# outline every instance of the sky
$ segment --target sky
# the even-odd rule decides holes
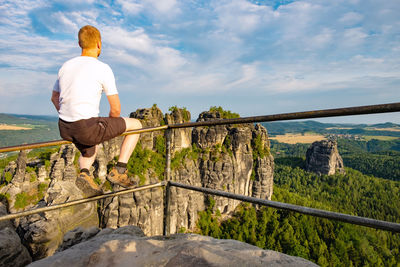
[[[80,55],[77,36],[80,27],[88,24],[97,27],[102,35],[102,53],[99,59],[109,65],[113,70],[122,105],[122,116],[129,116],[130,112],[157,104],[165,114],[171,106],[186,107],[192,114],[192,119],[197,119],[199,113],[215,105],[239,113],[242,117],[355,106],[400,102],[400,5],[398,0],[373,1],[367,0],[301,0],[297,1],[287,0],[229,0],[206,1],[186,0],[149,0],[145,1],[133,0],[96,1],[92,0],[36,0],[20,0],[8,1],[0,0],[0,113],[47,115],[58,115],[50,101],[51,93],[59,69],[66,60]],[[325,122],[374,123],[391,122],[400,123],[400,112],[378,115],[339,117],[319,120]],[[108,116],[108,104],[104,95],[101,104],[101,115]]]

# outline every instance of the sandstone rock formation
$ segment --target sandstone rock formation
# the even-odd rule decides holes
[[[129,226],[117,229],[103,229],[93,237],[84,242],[75,245],[48,258],[33,263],[29,266],[35,267],[56,266],[56,267],[71,266],[160,266],[270,266],[317,266],[307,260],[268,250],[263,250],[257,247],[241,242],[233,240],[221,240],[210,237],[202,236],[191,234],[178,234],[167,237],[158,236],[154,237],[145,237],[139,228],[132,226]]]
[[[336,173],[345,173],[342,157],[339,154],[336,141],[326,140],[318,141],[313,143],[306,153],[306,170],[319,174],[332,175]]]
[[[165,123],[162,111],[155,105],[151,108],[139,109],[129,115],[132,118],[136,118],[140,120],[142,124],[143,128],[150,127],[155,127],[165,125]],[[149,149],[151,150],[155,149],[156,140],[158,136],[162,136],[164,132],[160,131],[156,131],[152,132],[146,133],[141,134],[140,138],[140,142],[143,148]]]
[[[31,263],[32,259],[27,250],[22,244],[20,239],[15,230],[13,224],[9,221],[2,221],[0,224],[0,266],[8,266],[21,267]],[[0,200],[0,216],[7,215],[7,210],[5,205]]]
[[[184,128],[182,129],[176,129],[172,130],[171,143],[171,149],[173,154],[178,151],[182,150],[182,149],[191,147],[192,143],[192,132],[190,128]],[[190,112],[185,109],[180,109],[173,107],[170,114],[165,114],[165,122],[168,124],[177,124],[181,123],[190,122],[191,116]]]
[[[273,158],[269,151],[269,142],[266,129],[260,125],[248,124],[244,125],[227,125],[211,127],[199,127],[192,129],[174,129],[172,133],[173,144],[172,148],[173,154],[171,176],[172,180],[192,185],[217,189],[260,198],[270,199],[273,191],[273,171],[274,167]],[[149,190],[107,199],[101,204],[101,227],[119,227],[132,224],[140,226],[147,235],[162,235],[163,207],[163,193],[161,189]],[[199,210],[205,210],[205,194],[172,187],[171,191],[170,220],[170,233],[176,233],[183,229],[195,230]],[[190,121],[190,113],[183,109],[173,108],[171,114],[166,114],[164,120],[161,112],[156,106],[149,109],[140,109],[130,115],[134,117],[140,119],[145,127],[159,126],[163,120],[169,123],[181,123]],[[231,213],[240,202],[220,197],[215,197],[216,203],[215,207],[224,215]],[[144,149],[156,149],[156,143],[162,135],[153,133],[152,135],[141,135],[140,143]],[[217,111],[212,112],[204,112],[199,115],[198,121],[222,119],[222,115]],[[150,168],[144,175],[146,179],[145,184],[157,182],[158,178]]]
[[[162,234],[163,208],[163,192],[162,188],[155,188],[153,189],[127,194],[121,196],[108,198],[101,202],[100,207],[100,226],[102,227],[115,228],[130,225],[136,225],[140,227],[150,234]],[[148,177],[146,184],[159,182],[158,178],[154,177],[150,172],[147,172],[146,177]],[[113,190],[120,190],[124,188],[117,185],[113,185]]]

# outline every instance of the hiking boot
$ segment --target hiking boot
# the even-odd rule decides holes
[[[137,184],[137,183],[133,181],[128,177],[127,170],[123,173],[122,174],[118,172],[117,168],[114,167],[107,176],[107,180],[114,184],[120,185],[121,186],[125,188],[126,188],[138,185]]]
[[[100,195],[103,193],[99,186],[94,181],[86,172],[81,172],[77,178],[75,182],[76,186],[83,192],[86,197],[90,197]]]

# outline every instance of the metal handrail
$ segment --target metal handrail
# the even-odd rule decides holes
[[[400,102],[395,103],[385,104],[362,106],[319,110],[300,112],[284,113],[280,114],[257,116],[239,118],[229,119],[212,120],[208,121],[194,122],[175,124],[169,126],[168,128],[182,128],[204,126],[210,126],[232,124],[263,122],[281,121],[288,120],[305,119],[342,116],[360,115],[371,114],[375,114],[393,112],[400,112]]]
[[[274,201],[241,195],[236,194],[224,191],[201,187],[194,186],[180,183],[172,181],[169,181],[169,185],[177,187],[200,192],[219,196],[238,200],[261,205],[295,212],[318,217],[323,218],[335,220],[358,225],[400,233],[400,223],[396,223],[356,216],[340,213],[323,210],[312,208],[291,204]]]
[[[301,119],[319,118],[341,116],[363,115],[368,114],[375,114],[393,112],[400,112],[400,102],[396,103],[351,107],[319,110],[268,115],[247,117],[230,119],[223,119],[195,122],[191,122],[165,125],[161,126],[144,128],[125,132],[121,136],[171,129],[206,126],[249,123],[262,122],[266,122]],[[15,146],[1,147],[0,149],[0,153],[7,152],[51,146],[72,143],[64,140],[53,141],[36,143]]]
[[[64,140],[55,140],[53,141],[49,141],[33,143],[14,146],[2,147],[0,149],[0,153],[7,152],[23,150],[30,149],[40,148],[44,147],[61,145],[66,144],[71,144],[72,142]],[[137,134],[156,131],[168,129],[168,125],[162,125],[164,126],[152,127],[148,127],[130,131],[125,132],[120,135],[120,136],[124,136],[132,134]]]
[[[17,213],[10,214],[0,217],[0,222],[34,214],[45,212],[94,201],[107,198],[150,189],[158,187],[167,186],[167,194],[165,200],[165,207],[167,211],[166,216],[164,219],[164,234],[169,235],[169,219],[170,187],[172,186],[185,189],[204,193],[228,198],[261,205],[295,212],[322,218],[335,220],[362,226],[389,231],[397,233],[400,233],[400,224],[396,223],[356,216],[312,208],[291,204],[274,201],[241,195],[219,190],[208,188],[194,186],[171,181],[164,181],[135,188],[122,190],[97,196],[72,201]]]

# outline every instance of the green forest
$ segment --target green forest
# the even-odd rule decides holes
[[[274,135],[281,135],[287,133],[302,133],[312,132],[322,134],[347,134],[356,135],[379,136],[387,136],[400,137],[400,127],[398,124],[390,123],[375,124],[371,125],[363,124],[351,124],[329,123],[323,123],[310,120],[305,121],[277,122],[272,122],[262,123],[262,125],[268,129],[269,134]],[[390,130],[392,128],[397,129],[397,131]]]
[[[200,214],[198,225],[199,233],[219,238],[234,239],[252,244],[264,249],[269,249],[308,259],[322,266],[400,266],[400,235],[385,231],[338,222],[266,207],[255,209],[252,205],[244,204],[238,207],[233,217],[221,222],[219,211],[214,210],[213,201],[211,197],[208,209]],[[320,176],[304,171],[300,166],[301,160],[294,158],[295,164],[288,164],[289,158],[275,161],[274,192],[272,200],[299,205],[372,218],[400,223],[400,183],[368,176],[350,168],[346,168],[347,175]]]
[[[390,141],[386,141],[373,139],[369,141],[359,141],[339,138],[337,141],[339,152],[343,159],[345,166],[350,167],[363,173],[377,177],[391,180],[400,181],[400,139]],[[310,146],[310,144],[293,144],[280,143],[274,140],[271,140],[271,151],[275,158],[281,157],[304,158],[307,150]]]
[[[298,144],[292,145],[271,141],[271,151],[275,156],[274,190],[272,200],[382,220],[400,223],[400,163],[399,140],[390,141],[372,140],[367,142],[344,139],[338,139],[338,148],[343,158],[346,168],[346,174],[326,175],[319,176],[304,170],[305,162],[305,154],[310,144]],[[308,259],[322,266],[400,266],[400,234],[318,218],[287,211],[264,207],[257,209],[248,204],[241,204],[230,219],[222,220],[219,211],[214,209],[214,200],[210,197],[207,210],[201,213],[197,225],[200,233],[218,238],[235,239],[252,244],[264,249],[269,249]]]

